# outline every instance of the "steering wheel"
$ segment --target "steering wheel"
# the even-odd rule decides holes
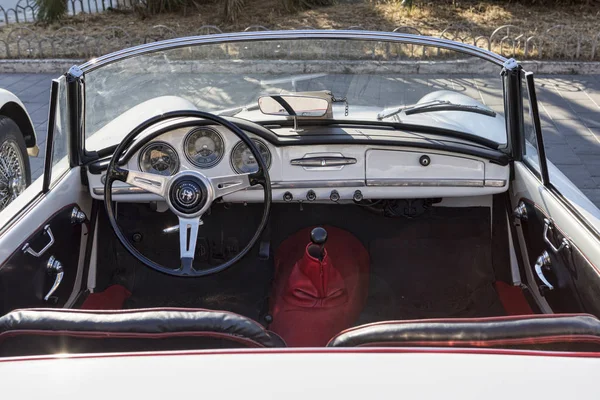
[[[193,110],[166,112],[165,113],[147,120],[132,130],[116,148],[108,166],[104,190],[105,209],[111,226],[122,245],[140,262],[153,269],[173,276],[198,277],[220,272],[230,267],[246,255],[259,239],[267,223],[270,213],[271,199],[271,184],[267,166],[254,142],[237,126],[223,118],[209,113]],[[199,118],[217,123],[228,129],[241,139],[248,147],[257,161],[259,168],[257,172],[216,177],[208,177],[195,170],[183,170],[172,176],[166,176],[124,169],[118,166],[118,161],[136,137],[146,129],[170,118]],[[169,208],[179,219],[180,265],[178,269],[167,268],[147,258],[136,249],[125,236],[116,221],[112,197],[112,183],[117,180],[122,181],[160,196],[165,200]],[[254,235],[246,246],[233,258],[219,265],[204,269],[195,269],[193,263],[199,226],[203,224],[202,217],[216,199],[258,184],[262,185],[264,193],[264,207],[261,221]]]

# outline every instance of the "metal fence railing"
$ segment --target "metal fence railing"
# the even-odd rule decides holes
[[[0,6],[0,22],[8,23],[0,33],[0,59],[41,58],[89,58],[134,45],[182,36],[222,33],[221,29],[214,25],[205,25],[192,31],[186,30],[179,26],[156,25],[148,27],[144,32],[135,34],[126,27],[108,26],[98,33],[90,34],[69,26],[62,27],[49,36],[39,34],[26,26],[9,23],[11,15],[16,22],[34,21],[37,9],[33,0],[19,0],[16,9],[5,10]],[[580,32],[575,28],[562,25],[557,25],[538,33],[531,33],[525,28],[512,25],[503,25],[492,31],[482,32],[477,28],[464,25],[452,25],[439,30],[436,36],[475,45],[495,52],[502,55],[515,57],[519,59],[540,60],[554,59],[588,61],[600,61],[600,27],[597,33],[592,34]],[[130,0],[68,0],[71,12],[100,12],[110,7],[125,7]],[[372,56],[393,59],[395,50],[388,45]],[[399,26],[392,31],[401,33],[422,34],[418,27],[406,26]],[[268,30],[265,26],[251,25],[245,31]],[[422,54],[424,57],[426,52],[412,48],[412,56]],[[365,29],[358,25],[348,29]],[[303,27],[299,29],[307,29],[312,27]]]

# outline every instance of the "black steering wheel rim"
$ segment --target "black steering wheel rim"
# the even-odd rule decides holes
[[[151,118],[138,125],[121,141],[115,150],[108,165],[104,187],[104,204],[108,219],[114,232],[121,243],[130,254],[140,262],[150,268],[169,275],[191,277],[200,277],[220,272],[232,266],[247,254],[259,239],[267,224],[269,218],[272,199],[271,184],[268,168],[255,144],[238,126],[223,118],[213,114],[196,110],[182,110],[169,112]],[[112,185],[115,180],[125,181],[127,171],[120,168],[117,164],[122,155],[138,135],[153,125],[174,118],[199,118],[217,123],[230,130],[246,144],[254,156],[259,166],[258,172],[250,175],[251,186],[258,184],[263,186],[264,198],[263,214],[257,230],[246,246],[233,258],[219,265],[199,270],[192,268],[184,273],[182,268],[177,269],[167,268],[146,257],[133,246],[126,237],[117,223],[114,210],[112,196]],[[148,141],[153,138],[149,136]]]

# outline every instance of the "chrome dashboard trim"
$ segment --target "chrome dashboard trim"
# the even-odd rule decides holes
[[[277,182],[272,182],[271,185],[272,189],[288,189],[319,188],[359,187],[365,187],[365,181],[361,179],[357,179],[355,180],[343,180],[299,181]],[[140,194],[148,194],[151,193],[140,188],[129,186],[121,186],[119,187],[113,187],[112,192],[113,195]],[[96,195],[104,195],[104,187],[95,187],[92,192]],[[249,190],[262,190],[262,187],[257,185],[247,189]]]
[[[462,179],[367,179],[366,183],[367,186],[382,187],[388,186],[397,187],[484,187],[484,180],[470,179],[460,180]]]
[[[272,182],[272,189],[304,189],[327,188],[352,187],[362,187],[366,186],[379,187],[383,187],[387,186],[394,187],[504,187],[508,181],[499,179],[483,180],[438,179],[369,179],[365,181],[360,179],[353,180],[334,180],[304,181]],[[150,193],[138,187],[117,187],[112,189],[113,195],[142,194],[148,194]],[[104,187],[95,187],[92,192],[96,195],[104,195]],[[255,186],[247,189],[249,190],[262,190],[262,187]]]
[[[365,186],[365,181],[362,179],[352,179],[350,180],[327,180],[305,181],[298,181],[276,182],[272,182],[272,189],[296,189],[309,188],[352,187],[360,187]]]
[[[507,182],[506,180],[498,179],[486,179],[484,183],[484,186],[487,187],[502,187],[506,186]]]
[[[311,156],[313,157],[300,158],[291,160],[290,164],[294,166],[312,167],[314,168],[333,167],[342,166],[356,164],[357,160],[356,158],[340,156]]]
[[[143,189],[136,187],[131,186],[127,187],[116,187],[112,188],[112,194],[115,195],[142,194],[149,194],[151,193]],[[92,189],[95,195],[99,195],[104,196],[104,187],[96,187]]]

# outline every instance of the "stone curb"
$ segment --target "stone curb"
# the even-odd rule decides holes
[[[330,65],[337,65],[330,72],[334,73],[338,69],[345,69],[351,67],[357,73],[367,73],[370,65],[381,66],[387,64],[383,71],[390,73],[399,72],[415,74],[438,73],[446,72],[437,62],[421,61],[381,62],[365,60],[359,62],[353,61],[349,62],[337,61],[332,61]],[[85,60],[71,59],[25,59],[21,60],[0,60],[0,73],[34,73],[61,74],[67,71],[71,66],[81,64]],[[600,74],[600,62],[556,61],[523,61],[522,65],[525,70],[538,74],[568,74],[577,75]],[[469,74],[490,74],[488,68],[481,69],[481,63],[476,63],[449,61],[460,68],[452,68],[452,73]],[[269,64],[273,66],[272,61],[258,60],[247,60],[248,64],[254,64],[251,71],[256,73],[265,72],[273,73],[277,71],[262,71],[261,65]],[[235,63],[229,65],[229,72],[242,72],[242,64]],[[199,72],[198,64],[194,63],[196,68],[191,68]],[[222,63],[217,69],[224,68]],[[297,74],[301,71],[293,71]],[[204,65],[213,64],[209,62]],[[302,72],[312,72],[306,70]],[[435,68],[436,64],[440,67]]]

